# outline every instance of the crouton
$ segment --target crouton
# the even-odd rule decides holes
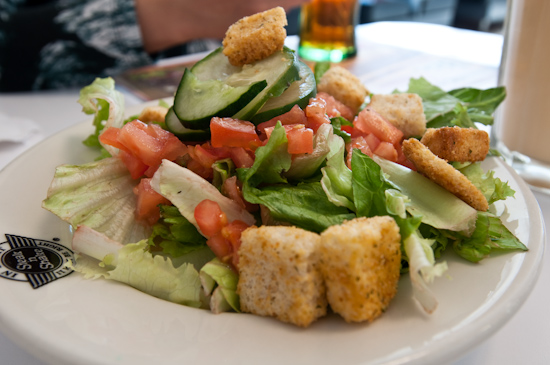
[[[165,117],[168,111],[167,107],[159,106],[150,106],[144,108],[137,119],[145,123],[154,122],[165,122]]]
[[[223,52],[228,58],[230,63],[235,66],[241,66],[255,62],[264,59],[283,48],[286,35],[286,29],[284,28],[287,24],[286,13],[282,7],[278,7],[243,18],[238,21],[229,27],[225,35],[223,42]]]
[[[422,136],[426,129],[426,120],[420,95],[408,93],[401,94],[376,94],[372,95],[368,106],[380,114],[390,123],[403,132],[406,139],[412,136]]]
[[[428,147],[433,153],[439,157],[448,161],[469,162],[483,161],[489,152],[490,139],[487,132],[473,128],[448,127],[436,128],[438,129],[429,128],[421,139],[421,143]]]
[[[315,320],[325,315],[327,307],[326,292],[321,272],[318,266],[320,238],[318,234],[307,231],[294,227],[272,226],[250,227],[242,233],[239,251],[239,280],[237,290],[239,296],[242,311],[259,315],[274,317],[282,321],[302,327],[307,327]]]
[[[403,152],[408,159],[414,164],[418,171],[462,200],[475,209],[485,212],[488,208],[488,203],[484,195],[463,174],[445,161],[434,154],[425,146],[419,141],[413,138],[404,141],[402,146]]]
[[[386,216],[381,217],[357,218],[346,222],[341,225],[330,227],[321,234],[321,268],[327,288],[327,294],[328,302],[333,311],[339,314],[348,322],[372,321],[383,313],[396,293],[400,274],[401,260],[400,238],[399,229],[393,218]]]
[[[360,80],[348,70],[340,66],[332,65],[323,75],[319,81],[317,88],[317,92],[325,92],[350,108],[354,114],[357,114],[360,106],[364,103],[365,99],[369,92]]]

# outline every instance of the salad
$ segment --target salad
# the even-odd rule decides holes
[[[215,313],[240,310],[238,293],[240,236],[248,227],[266,225],[289,225],[317,233],[358,217],[391,216],[398,225],[401,239],[401,274],[409,275],[415,297],[427,312],[434,312],[438,302],[429,289],[429,283],[447,271],[446,263],[438,260],[444,250],[453,250],[467,261],[478,262],[496,251],[528,250],[492,211],[492,203],[514,196],[513,190],[490,171],[483,171],[478,162],[451,163],[482,192],[490,206],[488,211],[478,211],[418,172],[400,150],[404,137],[390,122],[381,126],[363,125],[362,114],[369,100],[355,113],[329,94],[317,92],[317,86],[327,69],[327,64],[317,64],[314,71],[297,59],[293,51],[284,49],[263,60],[241,67],[232,66],[219,48],[185,71],[173,101],[160,101],[157,107],[146,108],[141,115],[125,118],[124,99],[111,78],[99,79],[81,90],[80,102],[85,113],[94,115],[95,131],[83,143],[99,150],[98,159],[82,165],[63,165],[58,167],[43,206],[70,224],[74,230],[73,249],[79,254],[72,266],[87,278],[102,278],[123,282],[155,297],[192,307],[209,309]],[[485,90],[466,88],[446,92],[422,79],[411,79],[407,93],[417,94],[421,100],[428,128],[451,126],[475,129],[477,124],[491,125],[493,112],[504,98],[505,90],[501,87]],[[355,142],[358,135],[365,138],[371,135],[395,150],[395,156],[379,148],[377,153],[370,153]]]

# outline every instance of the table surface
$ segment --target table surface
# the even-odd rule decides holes
[[[396,89],[405,90],[411,77],[423,77],[445,90],[466,86],[488,88],[496,85],[503,40],[500,35],[456,29],[441,25],[401,22],[381,22],[359,26],[357,30],[358,57],[343,63],[374,93],[387,93]],[[550,362],[550,317],[544,314],[550,301],[550,292],[544,283],[550,280],[550,265],[545,263],[535,288],[519,311],[499,331],[466,354],[453,364],[546,364]],[[87,119],[77,102],[78,90],[57,92],[0,94],[0,114],[11,118],[32,120],[40,125],[40,130],[34,132],[24,143],[0,143],[0,169],[31,146],[69,126]],[[43,362],[24,351],[0,332],[0,343],[1,363],[13,365],[37,365]],[[550,196],[534,192],[542,211],[547,232],[550,226]],[[297,37],[289,37],[286,44],[295,49],[297,43]],[[141,101],[131,95],[127,95],[127,104],[136,104]]]

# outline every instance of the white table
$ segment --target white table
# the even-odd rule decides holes
[[[372,91],[380,93],[406,89],[409,78],[423,76],[435,84],[445,89],[467,86],[486,88],[496,85],[502,42],[502,37],[498,35],[453,29],[445,26],[415,23],[374,23],[358,27],[359,49],[361,64],[347,64]],[[550,292],[545,284],[550,281],[550,264],[542,267],[541,275],[532,293],[521,308],[500,331],[472,350],[454,364],[500,365],[505,364],[550,364],[550,318],[547,314]],[[41,130],[24,143],[0,143],[0,169],[37,142],[69,126],[86,119],[77,101],[78,91],[0,94],[0,113],[13,117],[33,120],[40,125]],[[0,364],[21,365],[37,365],[43,363],[21,349],[4,335],[0,333]],[[547,232],[550,227],[550,196],[534,193],[543,212]],[[292,37],[288,41],[289,46],[296,46],[297,39]],[[129,97],[126,104],[135,104],[137,99]]]

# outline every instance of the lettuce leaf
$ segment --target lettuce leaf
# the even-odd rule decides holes
[[[330,226],[340,224],[344,221],[356,217],[345,208],[336,206],[329,201],[319,181],[311,183],[301,183],[296,186],[287,184],[281,185],[270,185],[259,188],[255,188],[245,184],[243,188],[243,194],[245,199],[249,202],[255,204],[261,204],[268,208],[273,219],[277,221],[287,222],[307,230],[315,232],[321,232]]]
[[[515,191],[505,182],[494,176],[494,171],[488,171],[486,174],[481,167],[480,163],[453,163],[453,166],[459,170],[463,174],[483,193],[489,204],[491,204],[499,200],[504,200],[515,195]]]
[[[118,153],[118,149],[111,146],[100,144],[99,137],[103,130],[111,126],[120,128],[124,123],[125,102],[123,94],[115,89],[115,83],[113,79],[109,77],[107,78],[97,78],[89,85],[81,89],[78,101],[82,106],[83,112],[87,114],[95,114],[93,122],[95,130],[84,142],[85,146],[98,147],[102,146],[112,157]]]
[[[506,95],[506,91],[504,87],[498,87],[485,90],[470,88],[463,88],[454,90],[447,92],[438,87],[433,85],[423,78],[416,79],[412,78],[409,83],[407,93],[416,93],[422,98],[424,110],[427,121],[427,127],[432,128],[436,128],[446,126],[475,127],[475,122],[487,125],[493,125],[493,114],[496,109],[504,99]]]
[[[290,169],[292,162],[291,156],[288,152],[288,142],[285,130],[280,122],[278,122],[273,130],[267,143],[263,146],[256,149],[255,154],[255,158],[253,166],[249,168],[241,168],[237,170],[238,179],[245,184],[252,186],[256,186],[262,183],[272,184],[281,183],[286,183],[287,179],[283,177],[282,173]]]
[[[74,267],[75,271],[83,273],[87,277],[102,277],[106,279],[113,280],[129,285],[143,292],[161,299],[180,304],[193,307],[204,307],[201,292],[199,273],[192,264],[186,263],[175,267],[170,258],[151,254],[148,250],[147,239],[136,243],[128,244],[119,249],[116,256],[107,255],[102,262],[95,261],[95,265],[89,260],[82,260],[78,258]]]
[[[135,221],[135,213],[137,205],[137,199],[132,190],[138,182],[132,179],[125,165],[116,156],[95,162],[79,165],[62,165],[57,167],[46,197],[42,203],[42,207],[56,215],[73,226],[85,225],[106,235],[110,238],[121,243],[133,243],[148,237],[151,229]]]
[[[239,297],[237,293],[238,274],[227,265],[221,262],[219,259],[215,258],[202,267],[200,274],[201,283],[206,296],[210,297],[210,308],[212,312],[219,313],[233,310],[239,313],[240,309]]]
[[[466,237],[460,236],[454,241],[453,246],[454,250],[462,257],[471,262],[478,262],[485,258],[494,252],[515,250],[528,251],[527,247],[522,243],[505,227],[500,218],[486,212],[478,212],[478,218],[476,224],[476,229],[470,237]]]

